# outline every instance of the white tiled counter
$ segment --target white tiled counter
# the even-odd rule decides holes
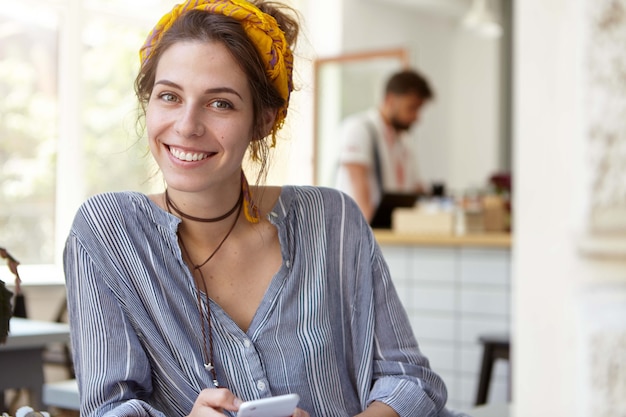
[[[432,366],[444,379],[447,384],[450,408],[467,409],[473,406],[477,391],[482,350],[477,338],[484,333],[510,332],[511,314],[511,285],[510,280],[511,260],[510,235],[469,235],[457,237],[422,236],[396,233],[376,230],[375,235],[382,248],[400,297],[406,308],[421,349],[429,358]],[[508,382],[509,364],[499,360],[495,365],[488,402],[508,402]]]

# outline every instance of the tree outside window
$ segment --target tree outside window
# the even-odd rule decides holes
[[[60,200],[59,185],[65,179],[80,178],[83,186],[69,190],[77,201],[99,192],[125,190],[152,192],[161,183],[148,152],[147,144],[137,123],[137,106],[133,91],[133,83],[139,63],[138,50],[155,20],[173,5],[175,1],[145,1],[123,2],[119,0],[92,2],[85,0],[33,0],[21,2],[0,0],[0,102],[0,246],[6,247],[23,264],[53,264],[59,257],[67,230],[58,230],[59,215],[70,223],[76,209]],[[73,28],[80,34],[80,47],[74,52],[62,34]],[[78,63],[78,78],[62,84],[63,70],[73,65],[72,58]],[[63,119],[77,125],[78,129],[67,129]],[[77,131],[81,134],[66,141]]]

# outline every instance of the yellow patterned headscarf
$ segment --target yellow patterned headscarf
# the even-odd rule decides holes
[[[275,146],[275,134],[282,126],[286,117],[290,94],[293,89],[292,77],[293,63],[293,56],[283,32],[279,27],[274,17],[264,13],[252,4],[245,0],[189,0],[175,6],[171,11],[162,17],[147,38],[145,43],[140,50],[140,56],[142,67],[148,61],[163,35],[181,15],[191,10],[200,10],[232,17],[239,21],[248,36],[254,43],[265,65],[266,73],[285,102],[277,114],[275,122],[271,132],[272,138],[272,146]]]

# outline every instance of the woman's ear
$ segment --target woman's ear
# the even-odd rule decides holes
[[[277,115],[277,109],[265,109],[262,118],[263,125],[261,134],[262,132],[261,138],[263,138],[270,134],[274,125]]]

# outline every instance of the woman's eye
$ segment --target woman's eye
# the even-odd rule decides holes
[[[215,100],[208,105],[211,107],[213,107],[219,109],[231,109],[234,107],[228,101],[222,100]]]
[[[177,97],[173,94],[169,93],[161,93],[159,96],[161,99],[167,102],[175,102],[177,101]]]

